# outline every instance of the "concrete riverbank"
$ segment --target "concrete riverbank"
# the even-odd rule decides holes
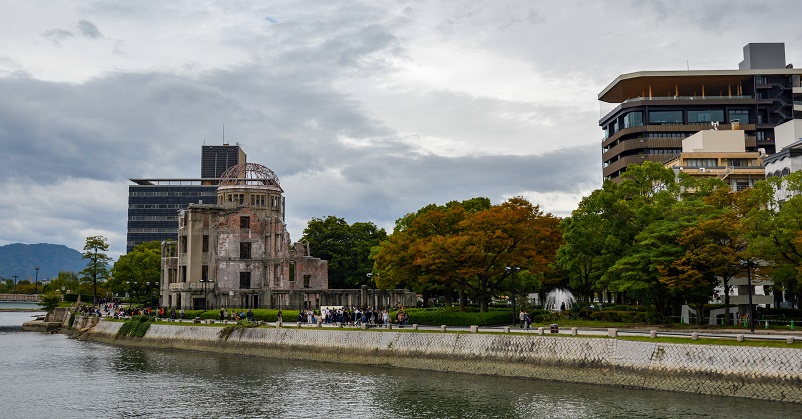
[[[221,327],[152,324],[144,337],[117,337],[117,332],[123,323],[78,317],[74,325],[82,339],[125,346],[192,350],[276,358],[386,366],[448,372],[505,376],[631,387],[802,403],[802,350],[790,348],[773,348],[665,343],[601,338],[507,334],[419,333],[408,331],[377,331],[282,328],[253,328],[236,330],[226,339],[219,336]]]

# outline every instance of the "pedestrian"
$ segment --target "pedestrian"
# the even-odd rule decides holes
[[[519,318],[520,326],[523,330],[524,327],[525,318],[525,314],[524,310],[521,310],[519,314]]]

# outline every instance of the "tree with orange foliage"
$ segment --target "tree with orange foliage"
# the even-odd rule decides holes
[[[461,308],[466,294],[476,297],[480,303],[480,311],[485,312],[492,298],[511,275],[506,266],[516,266],[531,274],[539,274],[549,269],[555,258],[557,250],[561,243],[561,235],[558,227],[559,219],[550,214],[543,213],[538,206],[521,197],[514,197],[499,205],[477,206],[473,200],[447,204],[443,207],[430,207],[413,217],[400,220],[403,228],[399,228],[374,252],[375,268],[380,279],[377,283],[385,287],[401,283],[423,285],[437,284],[460,291]]]

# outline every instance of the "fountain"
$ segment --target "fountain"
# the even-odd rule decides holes
[[[544,309],[555,311],[561,311],[561,309],[571,309],[576,300],[573,294],[569,290],[563,289],[555,289],[546,294]]]

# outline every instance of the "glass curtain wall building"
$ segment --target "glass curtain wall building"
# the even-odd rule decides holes
[[[702,130],[713,129],[740,129],[746,131],[747,151],[763,151],[768,154],[774,153],[773,127],[793,119],[802,117],[802,86],[799,81],[802,71],[785,64],[784,43],[749,44],[744,47],[744,60],[736,70],[647,71],[620,75],[598,95],[599,100],[615,107],[598,121],[604,132],[602,143],[603,175],[605,179],[618,180],[629,164],[651,161],[663,163],[679,156],[682,150],[682,140]]]
[[[130,252],[136,245],[151,241],[178,240],[178,212],[187,208],[189,204],[215,204],[217,199],[217,188],[222,174],[230,167],[246,163],[246,156],[239,146],[225,144],[221,146],[202,146],[201,177],[177,179],[162,178],[146,179],[129,179],[133,184],[129,185],[128,202],[127,241],[126,251]]]

